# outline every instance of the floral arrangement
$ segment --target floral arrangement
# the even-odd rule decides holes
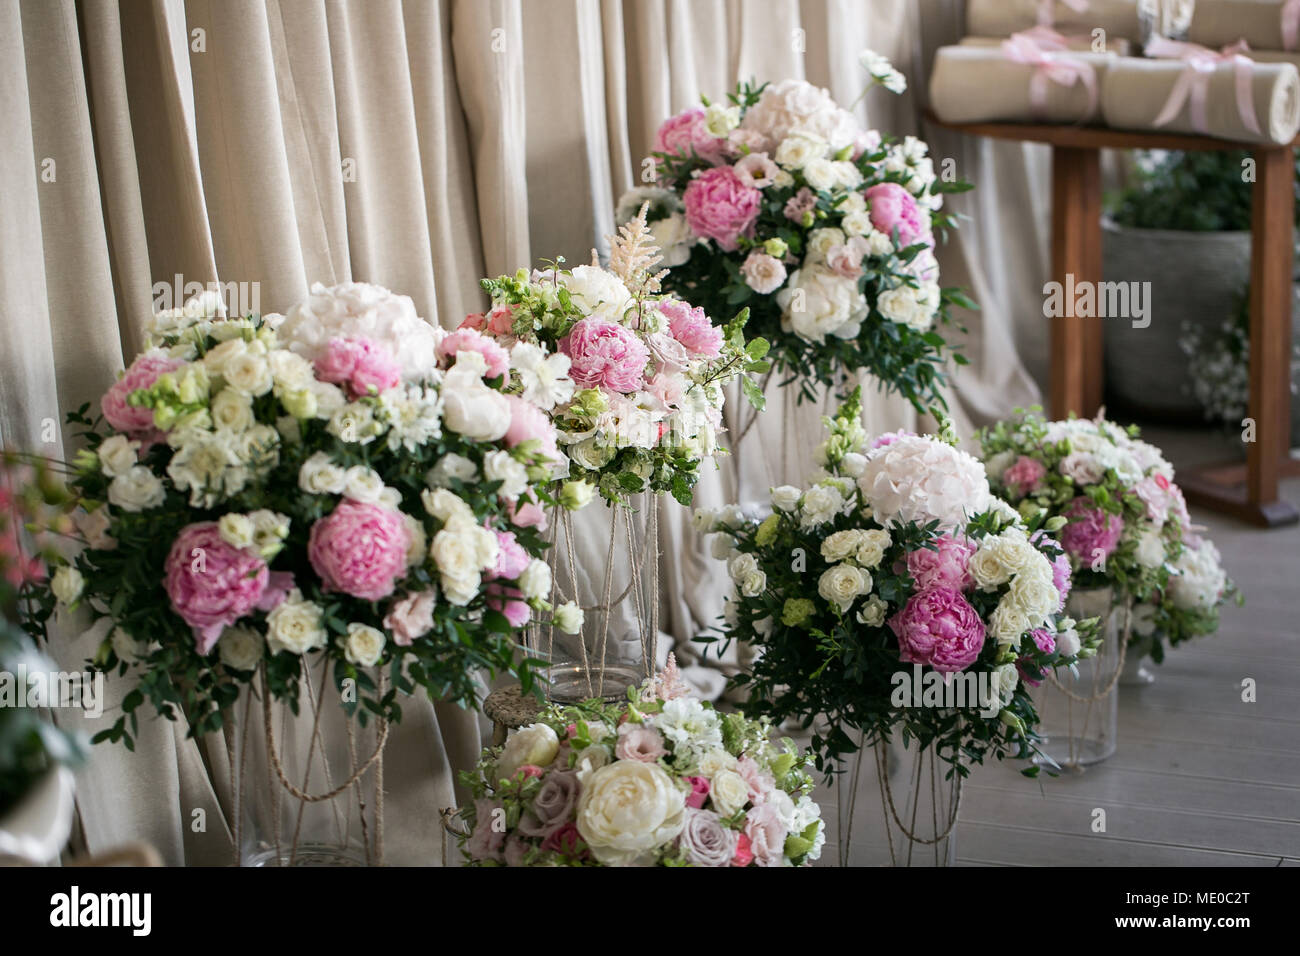
[[[1160,636],[1172,643],[1218,630],[1218,608],[1237,592],[1220,567],[1214,544],[1196,534],[1172,467],[1157,447],[1141,440],[1137,427],[1125,428],[1102,417],[1049,422],[1030,412],[1018,412],[1016,417],[981,432],[982,455],[993,489],[1018,506],[1021,514],[1065,521],[1059,536],[1080,586],[1113,586],[1117,594],[1134,602],[1134,629],[1140,637],[1156,636],[1151,655],[1158,661],[1163,658]]]
[[[768,722],[719,711],[688,695],[671,656],[663,673],[629,690],[627,702],[590,701],[545,709],[538,721],[513,733],[502,747],[486,750],[475,772],[461,774],[476,799],[459,814],[468,828],[459,841],[471,865],[542,866],[798,866],[819,858],[825,837],[819,807],[811,799],[813,782],[804,769],[809,759],[786,739],[779,750],[770,740]]]
[[[452,337],[488,353],[503,373],[508,366],[523,395],[549,414],[571,476],[592,482],[606,499],[616,502],[641,491],[668,492],[689,506],[700,462],[717,452],[726,385],[739,375],[749,401],[762,406],[762,393],[746,373],[767,371],[765,340],[744,341],[745,311],[725,326],[714,325],[705,310],[659,291],[664,272],[653,270],[661,258],[645,221],[645,209],[611,238],[610,269],[599,266],[594,250],[592,264],[561,271],[558,262],[546,270],[482,281],[494,304],[489,313],[470,315]]]
[[[536,404],[502,392],[503,372],[477,351],[420,319],[410,299],[373,285],[351,283],[329,288],[319,285],[285,316],[226,318],[220,298],[210,293],[153,317],[148,346],[100,400],[101,415],[92,421],[85,406],[68,418],[84,430],[69,487],[84,511],[78,522],[84,550],[57,570],[32,623],[39,633],[56,606],[84,606],[113,625],[92,666],[139,672],[139,684],[124,700],[122,717],[99,738],[130,742],[144,701],[169,718],[181,709],[195,735],[220,728],[223,711],[260,670],[270,694],[296,707],[300,678],[315,656],[327,656],[349,711],[401,717],[397,696],[423,685],[434,699],[474,701],[476,669],[512,671],[531,686],[531,661],[516,664],[514,633],[536,612],[549,612],[550,574],[543,553],[544,505],[552,501],[554,432]],[[559,626],[577,630],[579,608],[555,609]],[[387,669],[392,689],[371,677],[368,668]]]
[[[888,390],[900,392],[919,409],[947,407],[941,394],[947,350],[939,328],[950,322],[949,306],[974,306],[959,290],[940,288],[934,238],[956,222],[942,210],[943,195],[970,189],[968,184],[937,178],[925,142],[910,136],[900,142],[864,128],[825,91],[797,79],[774,84],[742,84],[722,102],[693,107],[666,120],[655,135],[653,185],[635,188],[621,199],[617,219],[626,219],[644,202],[651,203],[650,223],[670,271],[664,286],[715,315],[749,307],[752,329],[770,342],[774,368],[800,384],[801,396],[813,398],[817,382],[832,386],[859,368],[872,372]],[[900,92],[906,81],[883,58],[869,52],[862,56],[873,82]]]
[[[898,728],[965,774],[965,760],[1033,755],[1037,717],[1027,687],[1041,682],[1047,672],[1096,653],[1096,621],[1076,622],[1061,613],[1071,585],[1070,565],[1051,534],[1065,523],[1039,514],[1028,520],[992,494],[980,461],[935,437],[892,432],[869,443],[860,425],[860,389],[826,422],[829,434],[817,452],[822,471],[806,487],[776,486],[767,515],[747,514],[737,507],[695,514],[697,530],[714,535],[713,556],[725,560],[736,589],[727,604],[720,637],[701,637],[703,643],[748,641],[759,651],[751,673],[736,680],[750,691],[748,707],[755,713],[812,727],[819,768],[830,775],[836,761]]]

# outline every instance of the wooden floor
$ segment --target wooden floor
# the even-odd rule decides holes
[[[975,768],[964,791],[954,851],[957,865],[1045,865],[1140,866],[1149,865],[1300,866],[1300,526],[1263,532],[1198,509],[1192,519],[1207,526],[1230,573],[1245,593],[1246,606],[1225,609],[1220,634],[1180,647],[1154,670],[1156,683],[1141,688],[1119,687],[1119,741],[1116,756],[1093,768],[1037,781],[1021,777],[1014,763]],[[1215,449],[1202,435],[1151,429],[1146,436],[1165,448],[1177,467],[1196,463]],[[880,797],[860,789],[854,819],[855,832],[879,829]],[[818,795],[829,830],[822,865],[835,865],[835,793],[824,788]],[[1241,702],[1243,679],[1256,681],[1257,702]],[[1091,832],[1096,808],[1105,809],[1106,833]],[[1300,503],[1300,479],[1286,484],[1286,498]],[[849,863],[874,861],[855,850]]]

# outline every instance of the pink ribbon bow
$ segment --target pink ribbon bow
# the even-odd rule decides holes
[[[1281,25],[1284,49],[1288,51],[1296,51],[1297,43],[1300,38],[1300,0],[1285,0],[1280,11]]]
[[[1036,118],[1046,109],[1050,82],[1067,88],[1081,82],[1088,93],[1088,106],[1080,121],[1090,118],[1095,114],[1098,103],[1098,89],[1096,72],[1092,64],[1076,56],[1043,48],[1023,31],[1002,42],[1003,55],[1010,61],[1034,67],[1030,83],[1030,98],[1031,108]]]
[[[1154,58],[1183,60],[1187,65],[1175,85],[1165,105],[1153,125],[1158,128],[1173,121],[1190,99],[1190,116],[1194,128],[1201,134],[1208,134],[1207,105],[1210,79],[1221,64],[1231,63],[1234,70],[1237,108],[1243,124],[1252,134],[1261,135],[1251,87],[1255,62],[1248,56],[1249,46],[1243,39],[1222,49],[1221,53],[1194,43],[1174,41],[1161,37],[1153,37],[1145,47],[1146,56]]]
[[[1054,0],[1039,0],[1037,18],[1039,26],[1053,26],[1055,21],[1054,12]],[[1063,4],[1077,13],[1085,13],[1089,6],[1089,0],[1060,0]]]

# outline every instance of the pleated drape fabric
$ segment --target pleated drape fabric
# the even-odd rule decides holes
[[[1046,270],[1046,157],[1017,147],[971,140],[924,128],[920,119],[930,54],[963,32],[960,0],[124,0],[0,0],[0,442],[59,456],[75,451],[58,426],[67,411],[96,400],[142,344],[144,324],[166,287],[193,282],[244,283],[261,311],[285,311],[315,282],[370,281],[410,295],[425,318],[451,328],[484,304],[477,280],[560,255],[573,265],[606,248],[616,196],[638,182],[657,125],[704,94],[721,97],[738,79],[804,77],[852,104],[864,85],[857,55],[866,46],[890,56],[912,83],[902,98],[875,89],[855,107],[861,120],[898,135],[929,136],[934,156],[982,187],[952,202],[970,218],[939,254],[945,283],[969,286],[983,309],[963,317],[971,366],[957,371],[953,409],[959,432],[1038,398],[1033,378],[1045,355],[1040,293]],[[145,720],[135,753],[101,744],[78,782],[81,838],[91,852],[134,838],[153,843],[169,863],[218,864],[230,861],[233,795],[225,740],[187,740],[185,724]],[[456,803],[455,771],[473,765],[482,727],[475,713],[423,700],[409,702],[387,750],[388,862],[437,863],[441,842],[434,813]],[[701,506],[762,499],[772,485],[801,479],[826,405],[794,405],[772,389],[768,407],[731,456],[706,469],[696,499]],[[685,643],[716,619],[729,583],[691,531],[686,510],[667,501],[660,506],[663,629]],[[610,513],[598,504],[579,515],[579,566],[588,590],[603,571]],[[70,617],[57,622],[54,653],[66,667],[79,666],[104,637]],[[868,387],[866,424],[873,432],[920,426],[911,408]],[[733,444],[750,415],[733,394],[727,411]],[[128,688],[110,680],[106,724]]]

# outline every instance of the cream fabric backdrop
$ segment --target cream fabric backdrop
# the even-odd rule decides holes
[[[154,281],[258,282],[262,310],[284,310],[314,281],[372,280],[411,295],[426,318],[451,327],[481,303],[476,279],[556,254],[581,262],[612,228],[612,200],[634,182],[658,122],[705,92],[719,95],[740,78],[806,77],[848,104],[862,88],[856,54],[868,46],[890,55],[912,82],[904,98],[875,91],[857,108],[862,119],[897,134],[918,133],[927,51],[960,35],[958,0],[489,0],[213,0],[0,0],[3,220],[0,230],[0,441],[61,455],[63,442],[41,443],[43,425],[100,394],[139,346]],[[970,220],[940,255],[945,283],[968,285],[984,309],[967,319],[969,368],[958,371],[954,413],[961,429],[1038,397],[1016,347],[1039,362],[1043,343],[1037,291],[1045,273],[1044,157],[1016,148],[944,135],[931,135],[934,156],[955,158],[958,173],[981,187],[954,203]],[[229,858],[230,775],[224,740],[187,741],[182,724],[147,721],[134,754],[104,744],[80,779],[79,802],[85,841],[93,851],[132,838],[148,839],[173,863],[225,863]],[[389,862],[435,862],[439,840],[432,812],[455,801],[453,769],[470,765],[481,738],[473,713],[413,700],[388,749]],[[699,483],[698,504],[762,498],[770,484],[799,478],[816,433],[817,408],[788,408],[778,396],[733,457]],[[688,529],[684,509],[663,504],[665,628],[686,640],[716,618],[727,581]],[[583,566],[598,568],[608,536],[607,513],[595,507],[582,515]],[[874,431],[917,425],[909,407],[871,394],[866,424]],[[102,638],[66,621],[55,651],[66,666],[78,666]],[[734,399],[729,420],[735,434],[745,421]],[[192,827],[194,809],[206,810],[206,832]]]

